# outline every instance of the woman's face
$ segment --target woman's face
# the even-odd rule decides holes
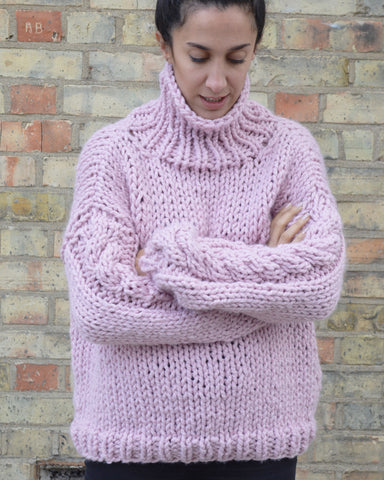
[[[165,44],[159,32],[157,36],[165,58],[173,65],[176,81],[187,103],[196,114],[206,119],[216,119],[225,115],[232,107],[240,96],[251,62],[254,57],[256,38],[256,30],[252,15],[240,7],[236,6],[230,6],[223,10],[213,7],[203,7],[188,14],[186,21],[183,26],[176,28],[172,31],[172,46]]]

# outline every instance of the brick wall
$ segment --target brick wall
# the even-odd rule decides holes
[[[70,205],[76,159],[83,143],[96,129],[125,115],[135,106],[157,96],[157,75],[163,63],[154,40],[153,0],[1,0],[0,11],[0,292],[2,333],[0,342],[0,473],[5,480],[28,480],[34,477],[36,459],[76,464],[79,460],[69,440],[68,427],[72,415],[66,283],[59,255],[61,237]],[[335,315],[318,325],[319,348],[324,374],[324,388],[318,413],[319,431],[317,441],[300,460],[298,480],[384,480],[383,394],[384,390],[383,358],[384,342],[384,79],[383,28],[384,6],[382,0],[269,0],[268,5],[270,14],[263,43],[251,73],[253,98],[279,113],[305,123],[318,139],[328,166],[332,189],[338,199],[348,241],[349,265],[342,298]]]

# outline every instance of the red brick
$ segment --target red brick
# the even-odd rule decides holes
[[[334,359],[334,353],[335,347],[334,342],[334,338],[318,338],[317,341],[319,355],[320,361],[322,364],[326,364],[333,363]]]
[[[56,11],[16,10],[17,30],[17,37],[18,41],[27,42],[60,42],[62,37],[61,16],[61,12]]]
[[[364,264],[368,264],[372,263],[376,261],[384,260],[384,239],[349,239],[348,242],[347,252],[348,258],[349,263],[354,264],[360,263]]]
[[[283,20],[282,28],[283,42],[284,48],[293,49],[325,49],[329,47],[329,41],[330,25],[319,19],[289,19],[284,21]]]
[[[22,85],[13,85],[11,88],[11,113],[16,114],[52,114],[56,113],[56,87],[52,86]]]
[[[51,153],[54,152],[66,152],[71,151],[71,145],[72,127],[70,122],[66,121],[60,121],[53,120],[43,122],[42,127],[42,151]]]
[[[298,94],[292,94],[280,92],[277,92],[275,98],[275,110],[276,114],[302,122],[315,122],[318,120],[319,110],[319,95],[317,94],[306,95]]]
[[[1,132],[0,151],[9,151],[24,152],[41,151],[41,122],[37,121],[24,125],[19,121],[3,121],[1,124]]]
[[[58,387],[58,369],[57,365],[46,365],[28,364],[24,363],[22,364],[16,365],[16,372],[17,372],[15,389],[21,391],[45,391],[56,390]]]

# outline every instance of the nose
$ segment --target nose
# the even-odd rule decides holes
[[[211,93],[221,94],[227,85],[227,81],[226,74],[224,66],[218,65],[212,65],[207,74],[206,83],[206,87],[210,89]]]

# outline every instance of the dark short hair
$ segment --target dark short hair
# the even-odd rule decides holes
[[[202,6],[206,7],[215,6],[221,9],[236,5],[246,9],[254,16],[257,33],[256,44],[261,40],[265,22],[265,0],[157,0],[155,16],[156,27],[161,34],[165,42],[170,45],[172,44],[172,38],[171,33],[174,28],[181,27],[186,21],[187,16],[189,12]]]

